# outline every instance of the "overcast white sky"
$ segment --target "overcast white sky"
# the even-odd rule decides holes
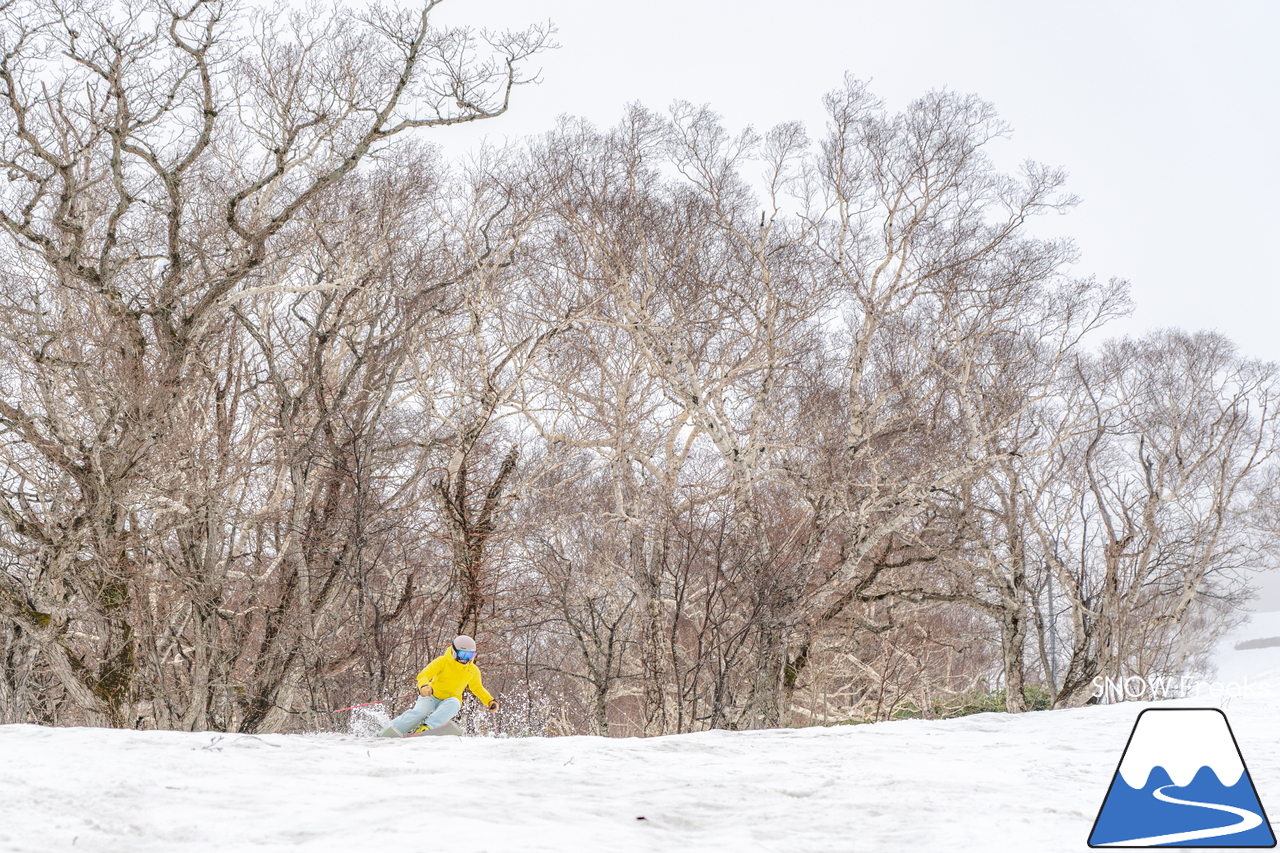
[[[1280,362],[1280,276],[1275,255],[1280,219],[1280,2],[1273,0],[1206,2],[1028,2],[1024,0],[792,0],[784,3],[746,0],[449,0],[437,10],[437,23],[512,28],[550,19],[558,28],[561,48],[542,59],[543,84],[520,91],[511,112],[493,123],[438,131],[431,137],[458,154],[484,135],[496,140],[548,130],[559,113],[579,114],[604,127],[614,123],[631,100],[662,110],[677,98],[711,105],[734,128],[799,119],[817,136],[824,124],[820,98],[851,71],[896,109],[934,87],[975,93],[992,102],[1016,133],[993,153],[1011,167],[1027,157],[1069,170],[1081,207],[1036,229],[1075,237],[1083,253],[1075,273],[1130,279],[1138,312],[1113,330],[1134,333],[1153,327],[1216,328],[1236,340],[1246,354]]]

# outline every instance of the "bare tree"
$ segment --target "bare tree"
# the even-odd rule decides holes
[[[1193,664],[1240,594],[1236,567],[1267,564],[1275,530],[1275,368],[1241,358],[1221,336],[1167,332],[1084,351],[1100,326],[1128,306],[1124,283],[1071,280],[1072,243],[1027,235],[1029,218],[1073,206],[1061,172],[1033,164],[1002,175],[983,152],[1008,129],[978,97],[933,92],[892,115],[854,79],[827,97],[829,129],[815,144],[797,124],[730,134],[710,110],[677,103],[667,116],[635,106],[609,131],[569,118],[537,141],[487,151],[452,169],[410,131],[502,115],[529,59],[548,46],[546,27],[489,39],[428,26],[435,0],[416,12],[252,11],[211,0],[129,7],[0,0],[0,228],[0,707],[0,720],[270,731],[315,727],[347,694],[386,695],[454,632],[484,634],[493,687],[529,682],[517,723],[525,730],[647,734],[957,713],[1003,698],[1008,711],[1025,711],[1038,677],[1061,707],[1085,701],[1097,675],[1160,674]]]
[[[1093,431],[1079,442],[1079,508],[1073,538],[1052,539],[1052,564],[1071,609],[1073,639],[1057,702],[1064,705],[1079,704],[1091,696],[1095,677],[1170,675],[1203,651],[1196,622],[1245,593],[1233,570],[1265,561],[1252,515],[1277,453],[1274,367],[1239,357],[1231,343],[1214,333],[1160,332],[1141,339],[1114,341],[1094,363],[1082,364],[1078,377],[1097,418]]]
[[[68,697],[84,711],[123,725],[137,670],[137,635],[130,623],[143,557],[129,509],[146,500],[147,461],[161,445],[186,436],[184,397],[200,385],[202,364],[219,352],[229,302],[281,283],[267,279],[269,267],[279,272],[299,250],[300,214],[348,178],[365,159],[411,129],[491,118],[506,110],[523,61],[547,46],[547,30],[535,28],[493,41],[493,60],[475,59],[471,32],[435,30],[427,22],[435,0],[416,13],[256,13],[240,28],[232,5],[198,0],[180,8],[158,3],[115,13],[96,5],[14,1],[1,7],[0,78],[3,119],[0,164],[11,178],[0,202],[6,286],[16,323],[0,417],[27,475],[15,468],[2,503],[11,554],[21,555],[22,569],[6,575],[4,619],[39,649]],[[82,608],[99,624],[81,643],[69,641]]]

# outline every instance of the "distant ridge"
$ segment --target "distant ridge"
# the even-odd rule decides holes
[[[1280,637],[1274,637],[1270,638],[1258,639],[1245,641],[1235,644],[1234,648],[1237,650],[1245,650],[1275,647],[1280,647]]]

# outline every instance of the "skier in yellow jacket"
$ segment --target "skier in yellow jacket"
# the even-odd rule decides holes
[[[480,672],[475,663],[476,643],[470,636],[460,635],[454,638],[449,651],[429,663],[417,678],[419,698],[413,707],[399,716],[381,733],[381,737],[402,737],[412,733],[423,724],[429,729],[434,729],[450,721],[460,710],[464,690],[469,689],[492,712],[498,710],[498,703],[483,686]]]

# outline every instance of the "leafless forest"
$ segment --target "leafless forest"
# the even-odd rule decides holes
[[[896,114],[852,77],[826,96],[827,127],[729,131],[708,108],[628,109],[608,131],[570,118],[544,135],[450,163],[431,144],[433,126],[501,118],[552,43],[549,27],[499,34],[431,28],[430,11],[267,11],[211,0],[0,0],[0,721],[254,732],[313,730],[346,724],[324,710],[400,692],[457,631],[475,634],[488,686],[507,699],[499,724],[511,732],[651,734],[940,715],[998,701],[1011,711],[1088,702],[1095,678],[1194,672],[1245,591],[1237,569],[1275,562],[1278,368],[1246,358],[1222,335],[1171,331],[1109,339],[1106,322],[1130,310],[1125,283],[1071,277],[1075,248],[1046,217],[1073,206],[1062,172],[1029,162],[1013,175],[997,171],[986,152],[1009,129],[979,97],[933,91]]]

